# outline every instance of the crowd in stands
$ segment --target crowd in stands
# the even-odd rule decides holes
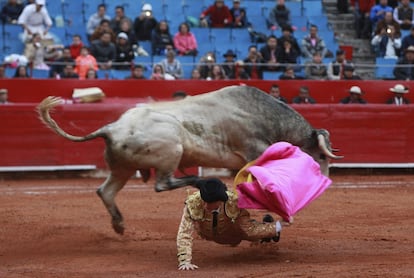
[[[307,33],[301,38],[295,38],[295,27],[292,22],[291,13],[284,0],[277,0],[263,20],[269,33],[261,37],[256,24],[249,21],[248,11],[240,0],[232,0],[232,6],[228,5],[222,0],[213,0],[204,10],[178,25],[177,29],[170,29],[171,20],[156,18],[151,3],[142,4],[141,13],[134,18],[127,17],[123,5],[116,5],[112,14],[103,3],[96,6],[96,12],[89,14],[84,29],[86,37],[81,34],[72,34],[72,43],[65,45],[58,42],[62,41],[50,30],[54,22],[48,12],[46,0],[33,0],[22,3],[18,0],[10,0],[2,7],[1,18],[4,24],[18,24],[22,26],[21,43],[25,45],[23,53],[14,53],[22,56],[31,69],[49,71],[49,78],[99,78],[99,73],[111,70],[130,71],[124,78],[153,79],[203,79],[208,80],[231,79],[264,79],[264,72],[275,72],[274,79],[352,80],[362,79],[356,72],[356,65],[345,59],[345,52],[341,49],[329,49],[324,37],[320,36],[318,25],[312,24],[307,25]],[[413,60],[414,44],[414,11],[409,0],[392,1],[388,0],[350,0],[350,9],[354,12],[357,37],[370,39],[373,49],[378,57],[397,59],[394,72],[395,79],[404,80],[414,80]],[[197,37],[191,28],[233,28],[244,29],[251,34],[251,44],[244,45],[246,55],[242,57],[232,49],[218,54],[214,49],[203,54],[199,49],[200,44],[204,44],[207,38]],[[139,64],[135,58],[140,56],[153,56],[150,65]],[[194,68],[190,71],[185,70],[187,60],[182,63],[183,57],[193,57]],[[278,38],[272,31],[279,28],[282,32]],[[8,62],[8,66],[13,65],[16,71],[21,70],[14,64]],[[406,35],[402,36],[401,30],[410,30]]]

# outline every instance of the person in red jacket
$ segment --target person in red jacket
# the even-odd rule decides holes
[[[206,10],[201,13],[200,18],[200,22],[202,27],[226,27],[231,26],[232,22],[232,16],[229,8],[225,5],[223,0],[215,0],[215,1],[214,5],[209,6]]]
[[[376,0],[350,0],[351,8],[351,10],[353,10],[355,18],[355,29],[357,34],[357,38],[371,38],[371,34],[372,30],[370,20],[370,12],[372,7],[376,4]]]

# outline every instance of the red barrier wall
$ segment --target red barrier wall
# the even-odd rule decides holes
[[[206,92],[218,89],[228,85],[237,85],[241,82],[236,80],[222,81],[193,81],[189,80],[167,81],[142,80],[46,80],[32,79],[28,80],[14,79],[0,79],[0,88],[7,88],[9,91],[9,97],[12,102],[39,102],[45,97],[51,95],[71,98],[72,93],[74,88],[99,87],[103,90],[108,97],[121,97],[143,98],[151,96],[157,99],[162,99],[169,98],[174,91],[183,90],[192,95]],[[271,81],[249,80],[242,83],[253,86],[265,91],[269,90],[270,86],[274,83],[279,85],[282,93],[286,97],[290,100],[298,93],[300,86],[305,85],[309,87],[311,95],[316,99],[318,103],[338,103],[340,99],[348,95],[348,91],[351,86],[356,85],[360,86],[365,93],[363,97],[370,103],[384,103],[392,94],[388,89],[399,83],[403,84],[408,87],[412,87],[413,92],[407,96],[413,104],[414,89],[413,82],[367,80],[361,81],[315,81],[311,80],[289,81]]]
[[[345,158],[339,162],[343,163],[409,163],[414,162],[414,149],[411,145],[414,140],[414,105],[399,107],[384,105],[351,105],[329,104],[317,104],[315,105],[298,105],[292,106],[297,110],[316,128],[327,128],[330,132],[333,146],[340,149]],[[103,157],[104,141],[99,139],[82,143],[75,143],[62,138],[46,128],[39,120],[35,110],[36,102],[27,104],[16,104],[0,106],[0,111],[2,122],[0,126],[1,141],[0,148],[0,167],[7,166],[32,166],[93,164],[100,168],[106,168]],[[54,113],[54,118],[65,130],[76,135],[83,135],[92,131],[107,123],[116,120],[120,114],[136,103],[132,100],[120,104],[109,98],[102,103],[86,104],[69,104],[58,107]]]

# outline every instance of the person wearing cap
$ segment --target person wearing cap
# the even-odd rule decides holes
[[[35,2],[26,6],[25,7],[19,17],[17,23],[23,27],[24,31],[22,38],[23,42],[27,42],[31,40],[33,34],[39,33],[42,39],[53,39],[52,35],[48,33],[48,32],[52,25],[52,21],[49,15],[48,11],[45,6],[47,1],[43,0],[35,0]]]
[[[120,70],[127,70],[131,68],[131,63],[133,60],[135,56],[134,55],[134,51],[131,44],[129,43],[129,39],[127,34],[123,32],[120,32],[117,36],[117,40],[115,46],[116,50],[116,54],[114,62],[114,68]]]
[[[245,9],[241,7],[241,1],[239,0],[233,0],[233,5],[230,10],[230,12],[232,16],[233,21],[232,26],[236,28],[244,28],[248,26],[249,24],[247,17],[247,14]]]
[[[228,190],[225,184],[220,180],[216,178],[209,178],[196,180],[195,186],[200,189],[186,198],[185,204],[177,236],[177,246],[178,270],[193,270],[199,267],[192,263],[193,234],[195,231],[204,239],[225,245],[236,246],[243,240],[257,242],[274,240],[275,242],[279,241],[280,233],[283,225],[278,221],[275,222],[271,215],[265,215],[264,220],[266,221],[261,222],[251,219],[249,212],[245,209],[241,209],[237,206],[238,200],[236,193]]]
[[[223,54],[223,58],[225,59],[222,65],[222,67],[224,71],[226,76],[230,79],[232,79],[232,75],[234,78],[235,72],[235,60],[237,57],[237,56],[233,50],[229,49]]]
[[[301,86],[299,90],[299,95],[293,98],[292,101],[293,104],[314,104],[316,103],[315,99],[310,96],[309,89],[307,86]]]
[[[215,0],[215,4],[211,5],[205,10],[201,13],[199,18],[202,27],[210,27],[217,28],[228,27],[232,25],[233,18],[228,7],[225,5],[224,0]]]
[[[92,35],[95,31],[98,26],[100,25],[102,20],[108,20],[108,26],[111,19],[109,15],[106,14],[106,5],[104,4],[99,4],[97,7],[97,12],[91,15],[88,19],[86,29],[87,35],[89,40]]]
[[[8,90],[4,88],[1,88],[0,91],[0,104],[7,104],[9,103],[8,98]]]
[[[394,93],[394,96],[386,101],[386,104],[393,104],[399,106],[404,104],[408,104],[411,102],[406,98],[403,96],[408,93],[409,93],[409,89],[404,86],[405,85],[400,84],[396,84],[396,85],[388,90]]]
[[[340,103],[345,104],[365,104],[368,102],[362,98],[363,91],[362,91],[360,87],[356,86],[352,86],[349,90],[349,96],[346,97],[340,100]]]
[[[403,57],[398,60],[394,67],[393,73],[395,77],[396,80],[414,80],[414,46],[409,46],[405,51],[405,53]]]
[[[344,66],[347,62],[345,59],[345,54],[344,50],[340,49],[339,48],[336,52],[336,56],[335,60],[328,63],[327,70],[327,75],[329,80],[339,80],[343,79],[343,75],[344,69],[343,71]]]
[[[343,68],[343,76],[342,80],[362,80],[362,78],[358,75],[355,73],[355,69],[354,64],[348,62],[348,63],[345,64]]]
[[[153,15],[152,9],[152,5],[147,3],[142,6],[142,7],[140,15],[135,18],[133,26],[134,31],[138,41],[150,41],[151,39],[152,34],[153,30],[157,27],[158,22]]]

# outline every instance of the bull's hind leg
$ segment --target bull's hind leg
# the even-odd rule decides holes
[[[99,197],[100,197],[112,218],[112,226],[116,233],[123,234],[124,230],[123,217],[117,206],[115,202],[115,197],[117,193],[121,190],[133,173],[111,173],[102,185],[98,188],[97,193]]]

